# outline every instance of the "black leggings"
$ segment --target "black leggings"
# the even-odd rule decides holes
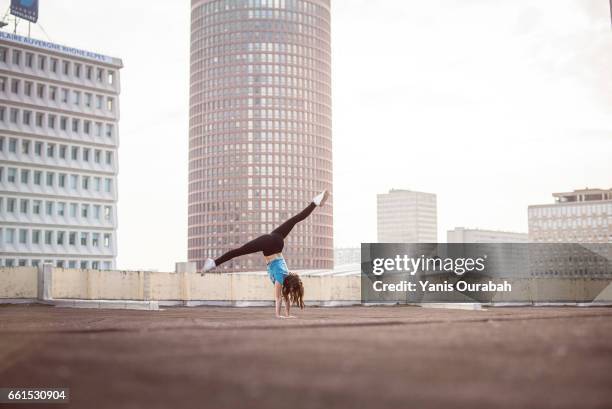
[[[215,260],[216,267],[236,257],[261,251],[266,256],[281,252],[284,246],[284,240],[297,223],[307,218],[317,206],[311,202],[305,209],[282,224],[270,233],[259,237],[245,244],[239,248],[231,250],[227,252]]]

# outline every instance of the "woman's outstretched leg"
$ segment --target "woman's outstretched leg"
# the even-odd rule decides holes
[[[216,266],[218,266],[225,262],[237,257],[258,252],[263,250],[266,246],[270,239],[266,236],[261,236],[249,242],[238,248],[228,251],[218,258],[214,260]]]
[[[272,233],[279,234],[284,240],[290,232],[297,223],[307,218],[317,206],[322,206],[328,198],[328,193],[325,189],[321,194],[317,195],[309,205],[299,213],[283,223],[275,229]]]

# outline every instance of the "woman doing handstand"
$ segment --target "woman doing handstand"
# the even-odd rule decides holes
[[[323,206],[330,194],[325,190],[315,197],[305,209],[282,224],[270,233],[259,237],[245,244],[239,248],[231,250],[214,260],[210,258],[205,261],[202,273],[209,271],[225,262],[237,257],[261,251],[266,259],[268,275],[275,287],[275,310],[277,318],[285,318],[281,314],[281,308],[282,300],[285,299],[286,314],[287,318],[295,318],[290,315],[290,308],[292,303],[303,309],[304,305],[303,299],[304,291],[302,281],[296,273],[290,273],[282,254],[284,240],[297,223],[307,218],[317,206]]]

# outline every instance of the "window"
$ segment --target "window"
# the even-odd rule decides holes
[[[13,138],[10,138],[9,143],[9,152],[12,153],[16,153],[17,147],[17,139]]]
[[[10,114],[10,122],[16,124],[18,119],[19,111],[18,109],[12,108],[11,107]]]
[[[21,199],[20,202],[20,211],[22,214],[26,214],[28,213],[29,205],[29,200],[25,199]]]
[[[44,119],[44,114],[39,112],[40,113],[36,113],[36,126],[40,128],[43,127]]]
[[[0,62],[5,63],[6,63],[7,59],[8,49],[4,47],[0,47]]]
[[[114,99],[112,98],[107,98],[107,110],[109,111],[113,111],[114,101]]]
[[[60,128],[62,131],[66,131],[67,129],[68,118],[66,117],[61,117],[60,120]]]
[[[46,215],[48,216],[52,216],[53,215],[54,203],[50,201],[46,201],[45,204]]]
[[[28,140],[22,140],[22,149],[21,151],[22,155],[28,155],[29,153],[30,145],[30,141]]]
[[[37,92],[37,96],[39,99],[43,99],[44,97],[45,85],[43,84],[37,84],[37,88],[36,86]]]
[[[28,233],[27,230],[23,229],[20,229],[19,232],[19,244],[27,244]]]
[[[95,190],[96,192],[100,192],[101,190],[101,179],[100,177],[96,177],[94,178]]]
[[[18,50],[13,50],[12,59],[12,63],[15,65],[20,65],[21,56],[21,52]]]
[[[67,146],[65,145],[60,145],[59,150],[59,158],[64,159],[66,159]]]
[[[98,137],[102,136],[102,123],[97,122],[95,125],[96,125],[96,131],[95,136],[99,136]]]
[[[34,63],[33,64],[34,59],[34,55],[31,53],[27,53],[26,52],[25,57],[26,55],[25,62],[26,67],[31,68],[33,67]]]
[[[94,155],[94,161],[99,164],[101,160],[101,150],[95,150]]]
[[[89,108],[90,108],[92,103],[92,94],[90,93],[85,93],[85,106]]]
[[[42,205],[42,201],[38,200],[34,200],[33,202],[32,209],[32,213],[35,215],[40,215]]]
[[[78,160],[79,148],[75,146],[74,145],[71,149],[71,159],[74,160]]]
[[[28,81],[25,81],[24,84],[24,94],[29,97],[33,95],[32,94],[33,83]]]
[[[55,144],[47,143],[47,151],[46,156],[49,158],[53,158],[55,154]]]
[[[107,165],[111,165],[112,163],[113,152],[111,151],[107,151],[106,154],[106,163]]]
[[[102,109],[103,101],[103,97],[100,95],[96,95],[96,109]]]
[[[58,186],[61,188],[65,188],[66,182],[66,174],[61,173],[61,174],[58,175]]]
[[[53,240],[53,232],[51,231],[45,231],[44,234],[45,238],[44,240],[46,245],[51,245]]]
[[[65,75],[69,75],[70,71],[70,62],[68,61],[62,61],[63,67],[63,74]]]
[[[82,189],[84,190],[88,190],[89,188],[89,181],[90,177],[88,176],[82,176]]]
[[[82,204],[81,207],[81,217],[87,219],[89,215],[89,205],[87,204]]]
[[[41,142],[35,142],[34,147],[34,152],[36,156],[42,156],[43,143]]]
[[[113,136],[114,128],[112,124],[107,124],[106,127],[106,135],[107,137],[111,137]]]
[[[81,121],[75,118],[72,121],[72,131],[76,133],[80,132],[79,131],[79,122]]]
[[[69,90],[63,88],[61,91],[61,102],[66,103],[68,103],[69,95]]]
[[[8,168],[7,181],[10,183],[16,183],[17,169],[15,168]]]
[[[51,72],[56,73],[57,73],[58,64],[58,60],[54,58],[51,58],[50,61],[50,68]]]
[[[31,121],[31,117],[32,113],[31,111],[23,111],[23,114],[22,121],[24,125],[30,125]]]
[[[109,233],[105,233],[104,236],[104,247],[105,247],[109,248],[111,243],[111,235]]]
[[[38,66],[39,70],[44,71],[46,66],[46,57],[41,55],[39,55],[38,58]]]
[[[74,73],[75,77],[79,78],[81,77],[81,73],[82,65],[78,63],[75,63],[74,66]]]
[[[6,77],[0,77],[0,92],[6,92],[6,87],[7,81],[8,81]]]
[[[95,247],[99,247],[99,233],[92,233],[92,246]]]
[[[51,114],[49,114],[47,118],[47,124],[48,128],[53,129],[55,129],[56,120],[56,116]]]
[[[76,190],[78,185],[78,175],[70,175],[70,185],[71,189]]]
[[[101,212],[101,206],[99,205],[94,205],[94,217],[96,220],[100,220]]]
[[[15,229],[9,228],[10,229],[6,229],[6,231],[5,242],[8,244],[12,244],[14,243]]]
[[[103,80],[104,75],[103,73],[103,69],[99,68],[97,70],[96,79],[98,82],[102,82]]]
[[[29,182],[29,170],[27,169],[22,169],[21,171],[21,175],[20,182],[23,184],[28,184]]]
[[[90,135],[91,131],[91,121],[87,120],[85,120],[84,123],[84,127],[83,132],[88,135]]]
[[[113,85],[114,83],[114,72],[112,71],[108,71],[108,73],[107,80],[109,85]]]
[[[65,215],[65,210],[66,204],[63,202],[59,202],[57,205],[57,215],[61,217],[64,217]]]
[[[105,220],[111,220],[112,210],[111,206],[105,206],[104,209],[104,216]]]
[[[10,213],[15,213],[16,199],[12,198],[8,198],[7,201],[7,212]]]
[[[112,180],[108,178],[106,178],[105,181],[105,191],[108,193],[110,193],[112,189]]]
[[[59,245],[63,245],[64,243],[65,232],[61,231],[57,232],[57,244]]]
[[[81,104],[80,103],[81,93],[78,91],[73,91],[73,104],[77,106]]]
[[[34,174],[34,179],[33,177],[34,184],[40,186],[42,182],[42,172],[40,171],[35,171]]]
[[[40,230],[33,230],[32,233],[32,244],[34,244],[36,245],[40,244],[41,232]]]
[[[46,185],[50,187],[53,187],[54,183],[54,178],[55,174],[52,172],[47,172],[46,177]]]
[[[69,232],[69,245],[74,246],[76,245],[76,232]]]
[[[57,97],[57,87],[53,86],[50,86],[49,89],[49,97],[52,101],[56,101]]]
[[[88,148],[83,148],[83,161],[88,162],[89,162],[90,158],[90,149]]]
[[[80,269],[87,269],[88,267],[88,262],[86,261],[81,261],[80,264]]]
[[[11,83],[11,92],[15,94],[17,94],[19,93],[20,85],[20,80],[16,79],[13,79]]]
[[[88,242],[88,233],[82,232],[80,236],[80,242],[81,246],[87,246]]]
[[[89,80],[91,80],[93,76],[93,67],[89,66],[87,66],[86,69],[86,78]]]
[[[71,203],[70,206],[70,217],[75,218],[76,218],[77,214],[77,207],[78,207],[77,203]]]

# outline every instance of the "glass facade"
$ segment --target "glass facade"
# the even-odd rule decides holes
[[[323,189],[331,190],[332,182],[330,12],[329,1],[275,0],[192,0],[191,41],[188,258],[201,268],[206,257],[217,257],[224,252],[271,230],[307,205],[314,195]],[[329,269],[333,267],[333,233],[332,200],[296,227],[286,241],[284,253],[291,269]],[[223,271],[251,271],[265,269],[263,257],[259,254],[233,260],[221,266]]]

